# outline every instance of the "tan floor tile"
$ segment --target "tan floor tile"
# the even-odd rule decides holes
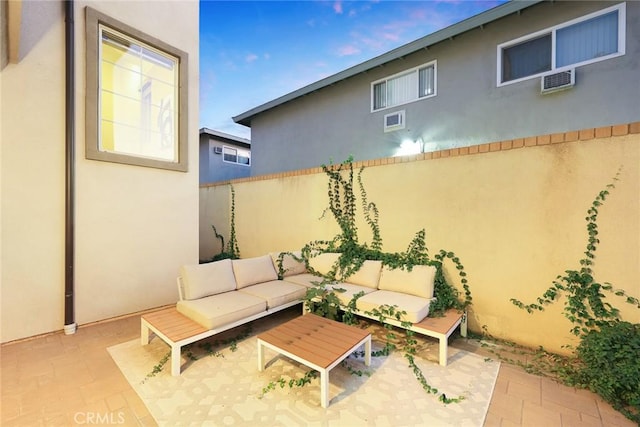
[[[533,403],[537,405],[541,405],[541,392],[539,384],[525,384],[512,380],[511,379],[508,383],[507,393],[511,396],[518,397],[524,401]]]
[[[604,425],[614,427],[637,427],[637,424],[633,422],[617,411],[608,403],[603,401],[600,397],[596,397],[596,403],[601,417]]]
[[[121,393],[130,388],[130,386],[122,376],[119,377],[114,375],[115,376],[100,378],[93,382],[79,388],[80,389],[85,400],[89,403],[98,401],[102,401],[108,397],[118,393]]]
[[[599,417],[594,417],[584,414],[571,415],[567,414],[561,413],[562,425],[564,427],[604,427]]]
[[[562,421],[559,413],[545,408],[541,406],[525,401],[523,406],[522,417],[522,426],[527,427],[538,427],[542,426],[547,427],[558,427],[562,426]]]
[[[484,427],[500,427],[501,425],[501,418],[499,414],[496,414],[490,411],[487,414],[486,419],[485,417]]]
[[[34,427],[45,426],[44,421],[41,414],[37,413],[32,413],[19,416],[2,422],[2,427]]]
[[[496,381],[494,388],[494,392],[507,393],[509,382],[507,379],[499,375]]]
[[[131,408],[136,415],[140,419],[145,418],[151,416],[147,408],[144,403],[137,394],[131,389],[121,393],[127,402],[128,407]]]
[[[519,425],[522,420],[522,411],[523,403],[522,399],[514,397],[504,393],[494,393],[491,400],[489,410],[495,414],[499,414],[503,421],[506,419],[518,424]]]
[[[16,396],[7,396],[3,394],[2,398],[2,402],[0,414],[0,425],[2,425],[4,421],[20,416],[20,399]]]
[[[510,381],[517,382],[521,384],[533,387],[540,387],[541,381],[541,377],[536,376],[528,373],[518,367],[506,364],[501,364],[501,376],[503,373],[505,377]]]
[[[577,395],[571,388],[562,386],[564,387],[559,388],[557,392],[547,392],[542,395],[543,404],[548,401],[572,410],[594,416],[599,416],[598,407],[594,395],[590,396]]]
[[[111,396],[109,396],[105,399],[107,404],[107,405],[111,411],[114,411],[119,410],[128,406],[127,402],[122,393],[121,393],[116,394]]]
[[[567,416],[565,417],[571,418],[580,419],[581,412],[574,409],[564,406],[553,401],[547,400],[543,400],[541,405],[546,409],[557,412],[562,416]]]

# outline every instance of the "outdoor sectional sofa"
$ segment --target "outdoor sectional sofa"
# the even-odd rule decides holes
[[[278,252],[263,256],[233,260],[227,259],[204,264],[181,266],[178,279],[179,299],[176,305],[177,312],[199,325],[200,331],[179,341],[172,340],[143,316],[142,321],[142,344],[149,342],[149,328],[172,347],[172,375],[180,375],[180,350],[183,346],[293,306],[303,302],[308,288],[319,284],[324,279],[307,271],[305,264],[285,253],[282,262],[282,278],[278,277]],[[340,282],[322,285],[334,288],[342,304],[347,305],[357,293],[364,293],[357,299],[354,313],[375,320],[380,320],[370,312],[383,305],[397,306],[397,310],[406,312],[402,319],[411,323],[411,329],[419,333],[440,339],[439,363],[446,367],[448,337],[460,324],[462,336],[466,335],[465,315],[456,313],[433,325],[427,317],[434,291],[435,266],[414,266],[411,271],[387,268],[379,261],[367,260],[356,273]],[[310,259],[309,264],[313,271],[325,276],[333,267],[341,254],[333,253],[324,253]],[[385,319],[389,323],[402,328],[406,326],[394,319]]]

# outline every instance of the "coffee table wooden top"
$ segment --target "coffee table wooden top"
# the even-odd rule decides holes
[[[347,352],[353,348],[354,344],[366,338],[370,333],[364,330],[312,314],[306,314],[289,321],[266,332],[259,334],[257,338],[290,353],[294,354],[318,366],[326,368]]]

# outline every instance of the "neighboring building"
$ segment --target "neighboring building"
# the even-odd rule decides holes
[[[250,140],[221,132],[205,128],[200,128],[200,185],[205,184],[250,176],[251,168],[251,144]]]
[[[492,9],[288,94],[234,117],[235,122],[251,128],[253,157],[252,176],[318,166],[331,160],[339,162],[352,155],[356,161],[478,144],[639,121],[640,114],[640,2],[576,1],[513,1]]]
[[[73,1],[2,1],[0,8],[1,61],[0,160],[0,282],[0,341],[5,342],[60,330],[70,333],[79,325],[175,303],[178,297],[174,279],[181,265],[198,263],[198,185],[199,1],[118,2],[77,0]]]

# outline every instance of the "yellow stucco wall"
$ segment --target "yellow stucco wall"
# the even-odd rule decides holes
[[[199,8],[197,1],[117,2],[93,2],[75,1],[76,97],[76,195],[75,320],[79,325],[172,303],[177,300],[175,277],[180,264],[196,263],[198,259],[198,97]],[[7,65],[2,71],[1,149],[2,249],[1,341],[5,342],[62,329],[64,324],[64,265],[65,143],[64,13],[62,2],[41,2],[37,12],[46,18],[47,27],[29,28],[38,19],[24,19],[21,33],[34,32],[41,35],[17,63]],[[91,7],[189,53],[189,138],[189,169],[187,173],[89,160],[85,159],[85,34],[85,6]]]
[[[470,328],[478,332],[485,326],[492,335],[535,347],[540,346],[562,353],[562,346],[574,341],[569,332],[571,325],[562,315],[563,299],[542,313],[530,315],[511,304],[509,298],[517,298],[527,303],[532,302],[550,286],[554,278],[568,269],[578,269],[587,241],[585,215],[595,197],[623,167],[619,181],[601,210],[598,222],[601,242],[596,253],[595,275],[597,280],[609,282],[640,298],[640,136],[636,124],[514,141],[507,141],[475,147],[428,154],[428,158],[384,159],[368,162],[362,176],[369,200],[378,206],[384,251],[404,251],[416,232],[426,228],[428,246],[432,255],[440,249],[455,251],[467,271],[474,304],[470,312]],[[326,175],[317,169],[234,181],[236,229],[241,257],[257,256],[272,251],[298,249],[310,240],[332,238],[338,231],[332,216],[319,219],[328,203]],[[202,259],[214,254],[210,223],[224,223],[229,214],[219,208],[229,201],[228,185],[201,187],[201,209],[207,209],[207,218],[201,218],[201,247],[213,252],[200,253]],[[640,322],[640,311],[618,299],[614,300],[626,319],[635,322]],[[362,220],[359,225],[361,242],[371,241],[367,226]],[[456,270],[449,263],[446,274],[455,274]]]

